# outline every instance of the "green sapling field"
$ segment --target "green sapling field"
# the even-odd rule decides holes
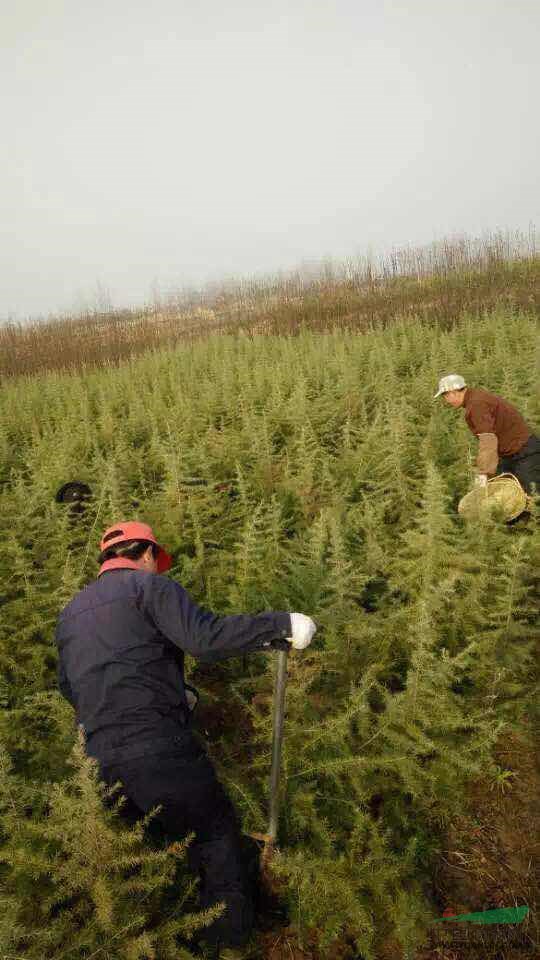
[[[536,516],[508,527],[492,520],[467,525],[457,516],[457,502],[470,486],[476,444],[460,413],[432,400],[440,374],[455,371],[514,402],[537,431],[540,423],[538,328],[533,318],[506,307],[473,319],[465,315],[451,329],[409,318],[380,329],[262,336],[216,336],[169,346],[113,366],[74,373],[50,373],[5,381],[1,402],[0,467],[1,580],[0,957],[4,960],[170,960],[190,957],[189,934],[203,922],[182,847],[166,851],[140,826],[121,826],[112,800],[104,806],[94,771],[79,747],[71,709],[56,691],[55,619],[60,608],[96,574],[99,535],[118,518],[148,521],[174,555],[173,575],[203,605],[223,614],[266,609],[297,610],[313,616],[319,628],[311,648],[290,655],[278,850],[272,862],[273,883],[289,913],[289,925],[260,935],[244,956],[382,960],[453,955],[427,952],[434,921],[445,908],[436,881],[448,828],[466,811],[471,783],[487,791],[512,790],[512,773],[497,760],[498,744],[512,736],[527,742],[535,715],[535,644],[538,640],[540,537]],[[258,655],[208,667],[189,660],[189,677],[201,691],[199,727],[248,833],[266,831],[274,656]],[[88,482],[93,496],[80,515],[55,502],[55,491],[71,478]],[[515,943],[534,952],[532,926],[515,930]],[[527,888],[514,884],[503,907],[523,903]],[[470,901],[468,912],[500,904]]]

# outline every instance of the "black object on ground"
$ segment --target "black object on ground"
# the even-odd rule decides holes
[[[75,516],[84,512],[86,506],[92,495],[91,489],[86,483],[79,481],[69,481],[62,485],[56,493],[55,498],[57,503],[68,505],[70,515]]]

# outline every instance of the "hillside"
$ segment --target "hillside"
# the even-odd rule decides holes
[[[321,331],[332,329],[363,331],[392,324],[397,318],[418,318],[448,328],[464,313],[476,318],[498,307],[538,316],[540,309],[540,258],[535,233],[529,235],[497,234],[478,239],[446,240],[421,249],[407,248],[378,259],[318,264],[287,274],[222,283],[199,291],[171,291],[143,309],[104,311],[100,308],[78,315],[61,316],[21,323],[0,323],[0,377],[49,370],[78,369],[114,363],[166,346],[214,334],[297,334],[300,330]]]
[[[536,516],[508,528],[493,522],[464,526],[455,504],[468,486],[475,445],[459,414],[431,401],[438,376],[452,369],[514,401],[537,429],[540,424],[537,302],[540,261],[534,257],[450,277],[404,278],[355,293],[336,283],[296,304],[284,302],[233,320],[248,336],[221,334],[151,339],[154,350],[116,365],[92,369],[102,353],[75,346],[76,325],[67,327],[64,356],[45,347],[51,327],[12,331],[13,345],[28,344],[2,372],[36,374],[6,379],[1,400],[0,485],[1,532],[0,662],[2,667],[0,883],[5,910],[0,925],[0,957],[11,960],[189,958],[185,912],[195,908],[182,853],[160,853],[103,811],[89,767],[76,751],[72,714],[56,693],[54,627],[59,608],[95,574],[99,532],[122,515],[149,521],[175,555],[172,573],[200,603],[222,613],[268,609],[301,610],[315,617],[320,629],[310,650],[290,657],[279,852],[273,863],[274,882],[289,911],[290,924],[261,933],[248,956],[382,960],[525,960],[537,956],[533,830],[539,779],[532,748],[537,680],[540,535]],[[204,668],[191,660],[189,673],[203,695],[199,724],[247,832],[265,831],[271,722],[272,658],[259,655]],[[432,923],[448,907],[470,911],[528,903],[532,916],[520,926],[461,933]],[[75,477],[89,484],[93,494],[84,513],[72,517],[54,498],[59,485]],[[122,336],[112,360],[143,349]],[[170,889],[174,877],[184,899],[180,911]],[[68,373],[56,368],[84,364],[90,369]],[[64,342],[55,328],[56,352]]]

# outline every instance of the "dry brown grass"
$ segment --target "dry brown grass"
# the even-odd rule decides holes
[[[496,234],[479,240],[463,239],[443,241],[425,248],[396,251],[376,263],[369,261],[319,264],[312,268],[276,277],[228,283],[196,293],[174,294],[144,309],[106,312],[96,311],[77,316],[52,318],[28,323],[6,323],[0,326],[0,375],[9,376],[53,370],[111,364],[169,344],[214,333],[261,334],[294,334],[305,327],[318,331],[338,327],[361,330],[389,324],[397,317],[418,316],[448,327],[465,312],[477,316],[500,305],[538,314],[540,298],[540,260],[534,234],[525,235]]]

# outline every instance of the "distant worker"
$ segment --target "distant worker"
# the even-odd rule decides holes
[[[519,480],[526,493],[540,492],[540,442],[517,409],[502,398],[483,389],[468,387],[461,375],[451,374],[441,378],[434,399],[442,396],[446,403],[456,408],[463,407],[468,428],[478,437],[479,446],[476,464],[477,472],[476,483],[483,486],[492,475],[510,472]]]
[[[86,737],[86,752],[98,761],[102,780],[110,785],[120,780],[137,817],[161,806],[155,819],[171,843],[194,831],[195,837],[188,850],[191,867],[201,875],[200,898],[202,909],[223,902],[226,910],[204,933],[207,943],[235,947],[247,941],[253,925],[253,903],[242,860],[240,830],[234,809],[202,746],[190,728],[190,709],[198,695],[184,681],[184,653],[209,662],[252,651],[269,650],[288,641],[297,651],[308,647],[317,628],[312,619],[300,613],[276,612],[220,617],[199,607],[179,584],[161,575],[171,567],[172,559],[158,543],[150,525],[134,521],[117,523],[102,536],[99,578],[77,594],[59,615],[56,637],[59,650],[59,687],[72,704]]]

